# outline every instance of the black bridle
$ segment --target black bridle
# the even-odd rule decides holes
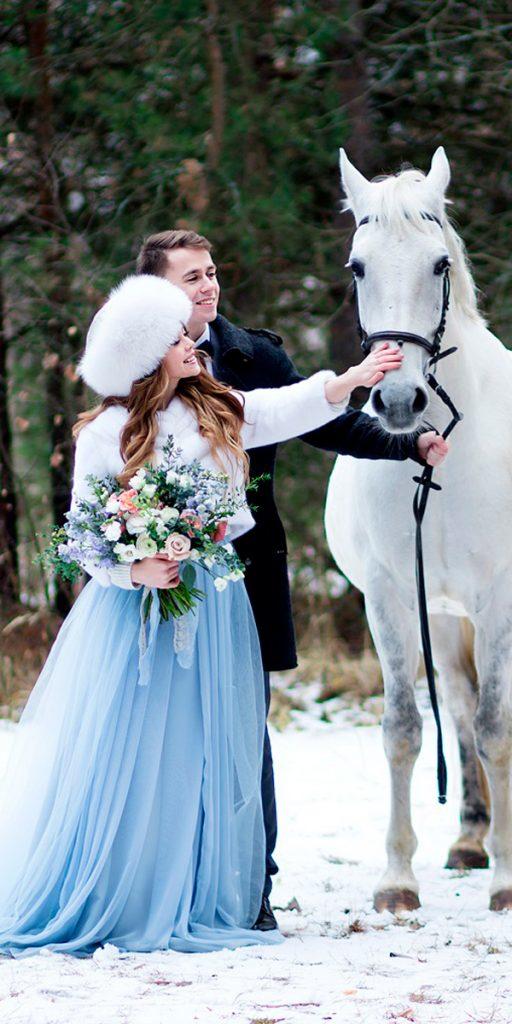
[[[429,693],[437,731],[437,767],[438,799],[441,804],[446,804],[447,770],[443,747],[442,727],[437,696],[434,665],[430,634],[424,571],[422,536],[422,524],[431,490],[441,491],[441,486],[433,481],[433,466],[426,465],[421,475],[412,478],[418,485],[413,501],[413,511],[416,523],[416,580],[421,636]],[[360,321],[356,279],[354,285],[358,330],[363,351],[367,356],[376,342],[395,341],[400,345],[404,343],[416,344],[426,350],[430,357],[426,365],[425,380],[450,411],[453,417],[441,435],[446,439],[464,416],[457,409],[446,392],[429,369],[436,366],[440,360],[456,352],[456,346],[441,352],[441,345],[445,329],[450,296],[449,265],[443,271],[443,295],[440,321],[432,341],[415,333],[390,330],[367,334]],[[441,226],[439,220],[431,214],[424,213],[424,219],[434,220]],[[365,216],[358,226],[369,222],[369,218]]]

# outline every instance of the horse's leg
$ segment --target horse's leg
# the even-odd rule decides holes
[[[422,721],[417,708],[414,691],[418,662],[418,630],[415,613],[400,602],[392,579],[382,572],[372,573],[372,579],[365,591],[367,617],[378,654],[383,674],[385,694],[385,710],[383,722],[384,745],[389,765],[391,782],[391,812],[386,844],[388,859],[386,871],[374,894],[374,906],[378,911],[388,910],[392,912],[415,909],[419,906],[418,885],[412,869],[412,858],[417,846],[417,840],[412,826],[410,793],[413,768],[421,747]]]
[[[480,687],[480,697],[475,723],[477,749],[486,769],[491,795],[491,828],[490,845],[496,861],[491,885],[490,906],[492,910],[512,909],[512,810],[511,787],[512,747],[512,708],[511,695],[512,673],[512,611],[510,578],[503,578],[495,588],[491,599],[475,617],[475,657]]]
[[[462,776],[461,831],[448,853],[446,868],[488,868],[489,858],[484,846],[484,840],[489,827],[489,791],[487,781],[477,753],[474,732],[474,722],[478,701],[478,689],[474,659],[474,630],[468,620],[448,615],[432,615],[430,621],[435,663],[439,674],[442,690],[455,725],[458,742]]]

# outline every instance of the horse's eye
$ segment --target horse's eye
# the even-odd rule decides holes
[[[363,278],[365,271],[363,263],[357,259],[353,259],[348,264],[354,276],[359,279]]]
[[[450,267],[451,263],[450,257],[447,255],[439,259],[436,263],[434,267],[434,275],[441,275]]]

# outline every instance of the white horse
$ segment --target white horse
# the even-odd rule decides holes
[[[440,362],[435,375],[465,417],[451,436],[452,449],[436,476],[443,492],[431,494],[423,529],[428,602],[435,661],[445,698],[457,729],[463,782],[461,833],[448,854],[449,867],[488,867],[484,841],[489,825],[489,790],[495,868],[491,885],[490,909],[512,908],[512,808],[511,793],[512,719],[512,358],[480,316],[462,242],[446,219],[444,205],[450,170],[443,148],[437,149],[428,175],[411,169],[371,183],[341,154],[342,183],[357,225],[349,262],[355,278],[362,328],[369,333],[401,330],[432,339],[441,317],[444,269],[450,265],[451,298],[442,348],[457,346],[457,352]],[[368,620],[381,664],[385,685],[384,743],[391,776],[391,813],[387,841],[388,865],[373,897],[376,908],[394,911],[419,907],[418,886],[411,863],[417,844],[411,820],[410,789],[413,768],[421,746],[421,723],[414,692],[419,656],[419,631],[414,567],[413,464],[375,461],[338,457],[330,480],[326,510],[326,528],[330,548],[340,569],[364,593]],[[416,344],[404,342],[404,364],[373,388],[367,408],[390,434],[416,431],[427,421],[441,431],[452,417],[425,382],[429,354]]]

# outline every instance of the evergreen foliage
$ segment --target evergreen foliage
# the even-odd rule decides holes
[[[193,228],[213,240],[223,292],[222,312],[237,323],[267,326],[282,334],[301,371],[332,364],[342,367],[358,356],[344,265],[349,223],[339,215],[338,146],[345,145],[366,174],[396,170],[405,159],[425,168],[436,145],[443,142],[453,163],[457,222],[468,244],[491,326],[510,342],[510,262],[507,245],[510,228],[510,29],[500,4],[413,0],[371,3],[294,0],[289,3],[206,0],[56,0],[4,0],[0,23],[0,256],[5,308],[3,343],[9,400],[0,413],[14,433],[14,455],[3,446],[3,506],[18,498],[23,588],[34,593],[41,584],[31,566],[36,529],[46,520],[61,520],[68,498],[72,456],[69,426],[89,400],[73,373],[89,321],[111,284],[130,271],[144,235],[174,226]],[[281,504],[296,562],[318,558],[318,568],[328,563],[322,536],[322,510],[329,459],[294,442],[281,451],[279,481]],[[0,590],[8,591],[16,567],[0,558]],[[4,508],[0,529],[3,551],[8,526]],[[15,495],[4,471],[15,465]]]

